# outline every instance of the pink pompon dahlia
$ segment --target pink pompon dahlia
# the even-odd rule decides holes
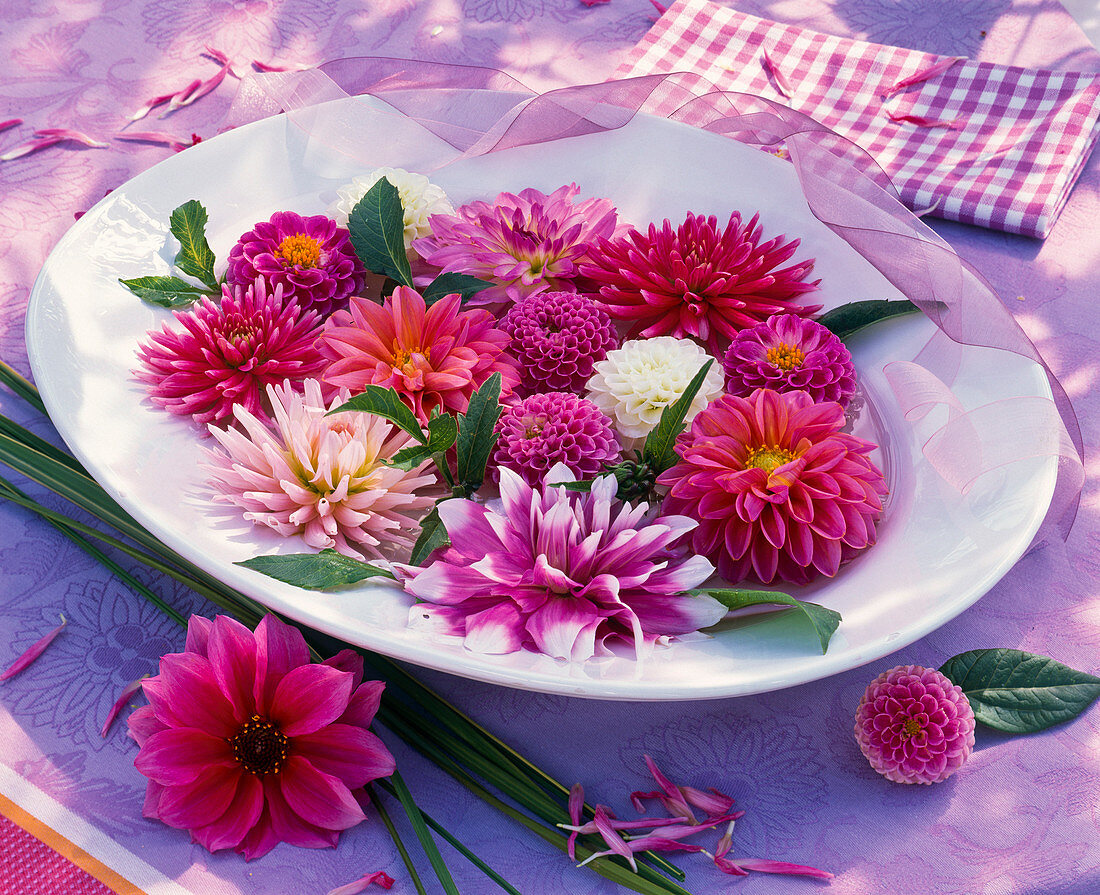
[[[844,410],[836,403],[815,404],[807,393],[759,389],[747,398],[724,395],[701,412],[675,445],[680,461],[659,476],[658,483],[670,487],[662,509],[701,520],[690,536],[691,549],[715,562],[721,575],[733,583],[750,577],[766,584],[779,580],[803,585],[819,574],[832,577],[843,563],[875,541],[875,524],[883,510],[882,497],[887,491],[883,475],[868,456],[876,445],[840,431],[845,423]]]
[[[263,276],[273,286],[282,285],[287,298],[294,297],[304,306],[314,308],[324,316],[342,305],[349,296],[360,291],[365,283],[366,271],[351,245],[349,231],[324,215],[302,216],[290,210],[273,213],[269,221],[257,223],[251,230],[242,235],[229,253],[227,279],[230,284],[250,283],[258,276]]]
[[[876,771],[894,782],[928,784],[944,781],[967,761],[975,742],[975,715],[963,691],[937,670],[909,665],[892,668],[880,675],[868,686],[856,710],[855,737],[862,752]]]
[[[805,390],[815,401],[834,401],[846,408],[857,389],[856,376],[850,353],[837,336],[820,323],[791,314],[774,315],[762,323],[740,331],[733,339],[723,361],[727,379],[726,384],[728,393],[746,396],[758,388],[769,388],[779,391]]]
[[[517,194],[502,192],[493,202],[475,201],[460,207],[454,215],[433,215],[430,219],[431,235],[414,241],[413,248],[426,262],[445,271],[466,273],[498,284],[477,294],[472,302],[484,304],[518,300],[522,296],[549,291],[574,291],[579,262],[586,260],[589,248],[597,239],[613,237],[618,231],[618,216],[610,200],[596,198],[573,202],[581,188],[569,183],[548,195],[530,187]]]
[[[445,500],[437,506],[452,543],[426,568],[402,567],[405,589],[421,602],[410,609],[410,622],[463,637],[465,646],[474,652],[500,654],[525,649],[576,662],[611,653],[608,644],[619,640],[633,647],[636,654],[659,637],[689,633],[718,622],[727,610],[710,596],[682,594],[706,580],[714,569],[708,561],[672,546],[697,523],[687,517],[668,515],[649,520],[645,503],[635,507],[616,500],[617,482],[612,474],[596,479],[589,493],[572,492],[553,483],[575,479],[563,465],[552,470],[542,488],[532,488],[507,467],[500,470],[500,507],[496,509],[465,499]]]
[[[499,477],[499,467],[506,467],[518,473],[528,485],[535,487],[557,463],[563,463],[580,479],[592,478],[606,465],[619,458],[619,448],[611,421],[594,403],[566,392],[551,392],[532,396],[504,410],[497,424],[499,438],[492,459],[494,481]]]
[[[199,424],[220,423],[231,418],[234,405],[240,405],[250,413],[267,419],[265,387],[288,380],[295,383],[320,374],[327,362],[315,345],[323,324],[316,311],[304,309],[277,286],[271,291],[263,278],[257,278],[246,286],[223,286],[220,304],[205,298],[194,308],[174,312],[183,329],[174,332],[166,324],[161,331],[150,331],[148,344],[139,345],[138,356],[143,368],[135,371],[136,377],[148,386],[151,400],[173,414],[192,416]]]
[[[274,432],[240,406],[234,413],[241,429],[210,430],[226,452],[210,451],[208,467],[218,499],[241,508],[245,519],[259,525],[265,525],[284,536],[300,534],[309,546],[320,549],[332,548],[349,557],[377,559],[390,551],[411,549],[418,531],[418,520],[434,503],[436,476],[427,470],[428,462],[408,472],[385,463],[412,438],[382,417],[356,412],[325,415],[349,398],[343,391],[326,408],[317,380],[306,380],[304,396],[294,392],[286,384],[269,388],[276,423]]]
[[[211,620],[192,615],[184,652],[162,656],[158,674],[141,682],[149,704],[132,712],[128,729],[140,748],[134,765],[148,780],[143,815],[191,833],[192,840],[212,852],[230,848],[250,859],[264,855],[280,842],[311,848],[335,847],[340,832],[366,819],[360,803],[367,782],[393,774],[395,762],[383,743],[369,730],[385,684],[363,681],[363,659],[348,649],[324,663],[311,664],[307,646],[300,632],[268,614],[253,631],[224,615]]]
[[[435,408],[445,412],[464,412],[474,391],[496,371],[502,374],[501,399],[509,398],[520,379],[515,362],[503,352],[509,337],[495,326],[492,314],[482,309],[461,310],[459,295],[448,295],[427,308],[423,297],[413,289],[399,286],[381,305],[367,299],[353,298],[348,311],[335,313],[326,322],[318,347],[332,361],[323,378],[332,387],[348,389],[354,394],[369,384],[394,388],[422,421],[427,421]]]
[[[609,316],[589,297],[579,293],[549,292],[522,298],[514,304],[500,322],[500,328],[511,337],[509,349],[520,363],[522,372],[522,393],[527,394],[550,391],[582,393],[593,372],[594,364],[604,359],[609,351],[618,347],[619,341]]]
[[[719,229],[718,218],[689,215],[675,231],[667,218],[660,230],[651,223],[647,234],[635,229],[620,238],[602,242],[591,253],[591,260],[581,265],[581,273],[600,285],[600,303],[612,317],[632,324],[627,338],[667,335],[696,338],[714,355],[741,329],[752,326],[781,311],[806,316],[818,310],[820,305],[798,305],[799,296],[815,290],[819,281],[805,282],[814,265],[813,259],[778,269],[794,255],[801,240],[784,241],[783,235],[761,244],[762,229],[755,214],[746,226],[738,212],[733,212],[725,229]]]

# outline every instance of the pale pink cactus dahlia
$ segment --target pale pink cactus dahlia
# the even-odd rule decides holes
[[[975,742],[975,715],[963,691],[938,671],[915,665],[895,667],[877,677],[867,688],[857,708],[855,726],[855,737],[862,752],[875,770],[893,782],[927,784],[944,781],[968,760]]]
[[[732,583],[751,577],[765,584],[780,580],[802,585],[818,575],[834,576],[842,563],[874,543],[886,487],[882,473],[868,457],[876,445],[840,431],[845,423],[844,410],[835,402],[816,404],[806,392],[779,392],[762,388],[745,398],[725,394],[702,411],[676,443],[680,462],[659,476],[658,483],[670,487],[662,509],[701,520],[690,536],[691,549],[716,563],[719,573]]]
[[[344,391],[326,408],[317,380],[306,380],[304,397],[285,384],[268,389],[275,416],[275,432],[242,407],[234,412],[241,429],[210,430],[226,452],[210,451],[208,468],[218,500],[240,507],[246,520],[266,526],[285,536],[300,534],[309,546],[320,549],[332,548],[349,557],[376,559],[394,550],[411,550],[418,530],[418,520],[433,504],[436,476],[426,471],[427,463],[409,472],[384,463],[412,441],[410,437],[383,418],[357,411],[325,415],[348,399]]]

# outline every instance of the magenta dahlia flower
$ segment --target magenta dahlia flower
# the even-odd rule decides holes
[[[500,322],[500,328],[511,337],[509,349],[520,363],[522,371],[522,391],[526,394],[552,391],[582,393],[593,372],[593,365],[607,356],[607,352],[618,347],[619,341],[609,317],[590,297],[579,293],[551,292],[525,297],[514,304]]]
[[[657,483],[670,487],[662,508],[667,512],[688,515],[701,520],[690,536],[691,549],[715,562],[721,575],[732,583],[751,577],[765,584],[780,580],[802,585],[818,575],[834,576],[842,563],[873,543],[886,489],[883,475],[868,456],[876,445],[840,431],[845,423],[844,410],[835,402],[816,404],[806,392],[781,393],[763,388],[744,398],[725,394],[703,410],[677,442],[678,463],[660,475]]]
[[[140,747],[134,766],[149,780],[142,814],[191,833],[191,839],[212,852],[230,848],[250,859],[264,855],[280,842],[311,848],[335,847],[340,832],[366,819],[360,804],[366,783],[394,773],[394,759],[370,728],[385,684],[363,681],[363,659],[348,649],[324,663],[311,664],[308,649],[300,632],[268,614],[253,632],[225,615],[211,620],[192,615],[184,652],[161,657],[159,674],[142,682],[149,704],[134,711],[128,720],[130,733]]]
[[[382,304],[354,297],[348,311],[334,313],[326,322],[318,347],[332,362],[322,377],[329,386],[348,389],[354,394],[369,384],[394,388],[423,422],[428,420],[433,410],[465,412],[472,394],[495,372],[502,373],[502,399],[508,399],[520,379],[515,362],[503,352],[509,336],[495,327],[493,315],[482,309],[461,310],[459,296],[450,294],[428,307],[420,294],[408,287],[398,287]]]
[[[303,396],[284,385],[269,389],[275,420],[274,432],[241,407],[235,410],[240,429],[210,430],[226,452],[210,451],[208,468],[218,500],[241,508],[244,519],[270,528],[284,536],[300,534],[309,546],[320,549],[331,548],[354,558],[380,559],[387,551],[411,549],[418,531],[418,521],[434,503],[436,480],[429,461],[412,470],[402,470],[385,462],[411,443],[411,437],[381,417],[359,412],[326,413],[348,400],[347,392],[339,393],[328,408],[323,402],[319,382],[307,379]]]
[[[552,392],[532,396],[504,410],[497,425],[499,438],[491,461],[494,481],[500,477],[498,467],[506,467],[517,473],[532,487],[543,481],[549,470],[559,463],[563,464],[579,479],[593,478],[607,464],[619,459],[619,448],[611,420],[593,403],[570,393]]]
[[[525,649],[576,661],[611,653],[608,644],[620,641],[632,646],[637,654],[661,636],[685,634],[716,623],[727,610],[711,597],[683,595],[707,579],[714,569],[707,560],[672,546],[697,524],[691,518],[669,515],[647,519],[647,505],[631,506],[616,499],[617,482],[611,474],[597,479],[588,494],[570,491],[553,484],[576,479],[563,465],[552,470],[542,488],[532,488],[508,467],[500,470],[500,506],[496,509],[465,499],[445,500],[437,506],[452,544],[426,568],[402,567],[405,590],[423,602],[410,609],[410,622],[464,637],[465,646],[475,652],[499,654]]]
[[[295,383],[320,374],[328,362],[315,346],[323,322],[314,310],[303,310],[295,300],[286,298],[278,285],[271,292],[263,278],[257,278],[246,286],[223,286],[220,304],[205,298],[196,307],[174,313],[183,328],[177,332],[165,325],[160,332],[149,332],[149,343],[139,345],[138,356],[143,366],[134,375],[149,387],[151,401],[174,414],[192,416],[199,424],[220,423],[231,418],[234,405],[240,405],[249,412],[266,420],[266,386],[288,380]]]
[[[599,284],[600,303],[612,317],[632,324],[627,338],[667,335],[696,338],[718,357],[720,344],[732,339],[740,329],[754,325],[780,311],[805,316],[816,312],[821,305],[797,305],[798,296],[816,290],[819,281],[805,282],[815,263],[811,259],[778,269],[794,255],[801,240],[784,241],[783,235],[761,244],[762,229],[756,214],[746,226],[735,211],[724,230],[718,228],[718,218],[689,215],[675,231],[667,218],[660,230],[652,223],[646,234],[635,229],[613,240],[603,241],[591,251],[591,260],[581,265],[581,273]]]
[[[778,391],[804,390],[817,402],[834,401],[846,408],[856,391],[856,375],[850,353],[838,337],[822,324],[791,314],[781,314],[735,334],[723,360],[727,392],[745,397],[758,388],[769,388]]]
[[[880,675],[868,686],[856,710],[855,737],[863,754],[878,773],[897,783],[931,784],[947,779],[967,761],[975,742],[975,715],[963,691],[937,670],[909,665],[896,667]]]
[[[258,276],[263,276],[273,286],[281,284],[287,297],[295,297],[300,303],[326,315],[364,287],[366,271],[351,245],[349,231],[324,215],[302,216],[289,210],[273,213],[269,221],[258,223],[241,237],[231,250],[228,258],[227,281],[231,284],[250,283]]]
[[[574,291],[579,262],[586,260],[589,247],[599,238],[610,238],[618,232],[618,216],[609,199],[590,199],[574,202],[581,189],[575,184],[563,186],[548,195],[529,187],[518,194],[500,193],[493,202],[475,201],[460,207],[454,215],[433,215],[430,219],[431,235],[413,242],[413,249],[428,263],[448,272],[455,271],[472,275],[498,284],[477,294],[472,301],[481,304],[518,300],[522,296],[549,291]]]

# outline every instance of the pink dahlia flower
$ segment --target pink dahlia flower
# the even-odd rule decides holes
[[[205,298],[194,308],[174,313],[182,328],[178,333],[165,326],[160,332],[150,331],[148,344],[139,345],[138,356],[143,368],[135,371],[136,377],[148,386],[151,400],[173,414],[192,416],[199,424],[220,423],[231,418],[234,405],[240,405],[250,413],[266,419],[265,390],[268,385],[288,380],[295,383],[319,374],[326,367],[326,360],[315,346],[323,322],[314,310],[303,310],[296,301],[285,297],[277,285],[272,292],[261,277],[246,286],[223,287],[220,304]]]
[[[462,636],[466,647],[475,652],[499,654],[525,649],[576,662],[611,653],[608,644],[619,640],[633,646],[636,654],[661,636],[685,634],[718,622],[726,608],[709,596],[686,596],[682,592],[703,583],[714,569],[706,559],[673,548],[674,542],[697,525],[691,518],[669,515],[647,520],[645,503],[635,507],[615,500],[617,482],[611,474],[595,480],[590,493],[571,492],[552,483],[575,480],[571,473],[561,466],[551,471],[543,488],[532,488],[508,467],[500,470],[500,506],[496,509],[465,499],[445,500],[438,507],[452,544],[427,568],[403,567],[405,590],[423,602],[410,609],[410,623],[430,625],[440,632]]]
[[[667,218],[660,230],[651,223],[647,234],[636,230],[614,240],[601,242],[592,252],[592,260],[581,265],[581,273],[600,284],[600,303],[612,317],[632,323],[627,338],[667,335],[696,338],[713,354],[718,355],[720,343],[727,342],[741,329],[755,325],[778,311],[806,316],[819,309],[821,305],[797,305],[798,296],[815,290],[819,281],[805,282],[813,267],[813,259],[780,269],[795,253],[801,240],[786,242],[783,235],[761,244],[762,229],[756,214],[746,226],[735,211],[724,230],[719,229],[717,218],[688,214],[684,223],[674,230]]]
[[[516,472],[532,487],[543,481],[548,471],[558,463],[563,464],[580,479],[592,478],[607,464],[619,459],[619,448],[611,421],[594,403],[563,391],[531,396],[503,412],[497,426],[499,437],[492,459],[493,467],[506,467]],[[499,470],[493,468],[494,481],[499,478]]]
[[[969,757],[975,742],[975,715],[963,691],[937,670],[910,665],[896,667],[878,676],[867,688],[857,708],[854,734],[861,750],[876,771],[894,782],[928,784],[944,781],[963,765]]]
[[[586,260],[590,245],[600,238],[611,238],[618,230],[617,212],[609,199],[590,199],[574,202],[581,189],[575,184],[563,186],[548,195],[529,187],[518,194],[500,193],[493,202],[476,201],[460,207],[454,215],[433,215],[430,219],[431,235],[414,241],[413,248],[428,263],[448,272],[455,271],[472,275],[498,284],[477,294],[473,300],[481,304],[517,300],[523,296],[550,291],[574,291],[579,262]]]
[[[384,550],[411,549],[418,530],[418,520],[434,503],[435,474],[426,471],[428,462],[408,472],[385,463],[412,439],[382,417],[356,412],[325,415],[349,398],[346,392],[337,395],[330,407],[325,407],[317,380],[306,380],[304,396],[294,392],[286,384],[269,388],[275,419],[275,432],[241,407],[235,409],[239,429],[210,430],[226,452],[210,451],[208,468],[218,500],[240,507],[246,520],[266,526],[285,536],[300,534],[309,546],[320,549],[331,548],[353,558],[381,558]]]
[[[384,684],[363,681],[363,659],[348,649],[322,664],[310,664],[308,649],[300,632],[268,614],[253,632],[224,615],[213,620],[191,616],[184,652],[161,657],[159,673],[141,684],[150,704],[134,711],[128,720],[130,733],[140,747],[134,766],[149,779],[143,815],[190,832],[193,840],[212,852],[230,847],[250,860],[265,854],[281,841],[309,848],[335,847],[340,832],[366,819],[360,804],[367,782],[393,774],[395,762],[383,743],[368,729],[378,708]]]
[[[689,538],[692,549],[716,562],[719,573],[732,583],[752,577],[767,585],[776,579],[802,585],[818,575],[834,576],[842,563],[875,542],[875,524],[883,509],[881,498],[887,491],[883,476],[868,456],[876,445],[840,431],[845,423],[844,410],[836,403],[815,404],[807,393],[759,389],[747,398],[725,395],[704,409],[677,442],[678,463],[659,477],[657,482],[670,488],[662,508],[667,512],[689,515],[701,521]]]
[[[257,223],[251,230],[242,235],[229,253],[227,279],[230,284],[250,283],[258,276],[263,276],[273,286],[281,284],[287,297],[295,297],[302,305],[314,308],[325,316],[364,287],[366,271],[351,245],[349,231],[324,215],[302,216],[290,210],[273,213],[269,221]]]
[[[816,402],[834,401],[846,408],[856,391],[856,375],[850,353],[838,337],[822,324],[791,314],[776,315],[757,325],[740,331],[733,339],[723,361],[728,393],[746,396],[758,388],[769,388],[778,391],[805,390]]]
[[[512,306],[499,325],[511,338],[509,349],[522,365],[522,391],[527,394],[552,391],[582,393],[593,372],[594,364],[604,359],[609,351],[618,347],[619,341],[609,317],[591,298],[579,293],[551,292],[525,297]]]
[[[421,295],[409,288],[399,286],[382,304],[353,297],[349,311],[338,312],[327,320],[318,347],[332,361],[323,376],[329,386],[348,389],[354,394],[369,384],[394,388],[425,423],[435,408],[445,412],[464,412],[474,391],[496,371],[502,374],[502,400],[509,397],[520,379],[514,360],[503,353],[509,336],[495,327],[492,315],[481,309],[461,310],[458,295],[448,295],[427,308]]]

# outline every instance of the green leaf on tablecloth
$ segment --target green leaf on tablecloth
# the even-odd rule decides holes
[[[145,303],[167,308],[181,308],[189,306],[205,295],[209,294],[207,290],[173,276],[146,276],[130,279],[119,279],[120,283],[125,286]]]
[[[420,444],[427,444],[427,439],[420,422],[414,413],[403,401],[395,389],[372,385],[366,385],[363,392],[352,397],[345,403],[330,411],[326,415],[350,411],[357,411],[371,413],[386,418],[414,437]]]
[[[723,589],[701,589],[686,592],[690,594],[703,594],[711,596],[731,610],[757,605],[778,604],[792,607],[802,613],[809,621],[820,642],[822,654],[826,653],[831,638],[838,628],[842,620],[841,613],[811,602],[803,601],[784,593],[755,590]]]
[[[458,434],[458,423],[452,414],[447,413],[433,418],[427,423],[428,439],[426,443],[412,446],[400,450],[388,461],[388,465],[405,470],[411,470],[438,454],[442,456],[454,445]]]
[[[494,284],[467,274],[455,272],[445,272],[436,277],[421,293],[426,305],[430,306],[440,299],[451,294],[458,294],[463,302],[467,299]]]
[[[373,577],[379,577],[396,580],[393,573],[372,564],[343,555],[331,549],[326,549],[318,553],[270,555],[257,556],[235,564],[261,573],[282,582],[306,589],[319,590],[355,583]]]
[[[422,565],[437,548],[445,547],[450,544],[449,536],[436,508],[433,508],[429,514],[421,521],[421,531],[414,545],[410,558],[410,565]]]
[[[678,459],[674,449],[676,439],[685,429],[684,421],[692,403],[714,361],[710,358],[698,371],[680,397],[674,402],[664,408],[656,427],[647,435],[642,452],[643,457],[648,466],[658,474],[672,467]]]
[[[1032,733],[1075,718],[1100,696],[1100,678],[1071,668],[1050,658],[1014,649],[1001,648],[972,650],[952,657],[938,670],[962,689],[970,702],[977,720],[993,728],[1012,733]]]
[[[183,272],[198,279],[212,291],[218,291],[220,287],[214,272],[215,256],[206,239],[205,228],[208,218],[207,211],[198,200],[189,200],[175,209],[170,216],[170,231],[182,245],[175,258],[175,265]]]
[[[348,226],[353,247],[365,267],[373,273],[386,276],[407,287],[413,287],[411,269],[404,242],[404,214],[399,192],[389,180],[384,177],[377,181],[355,206],[349,216]]]
[[[460,418],[457,442],[456,479],[466,497],[478,490],[483,483],[486,465],[499,436],[495,429],[502,410],[499,401],[502,384],[501,372],[494,372],[471,397],[467,410]]]
[[[885,319],[919,312],[919,308],[909,300],[866,300],[849,303],[835,308],[816,318],[816,322],[825,326],[842,341],[867,326]]]

